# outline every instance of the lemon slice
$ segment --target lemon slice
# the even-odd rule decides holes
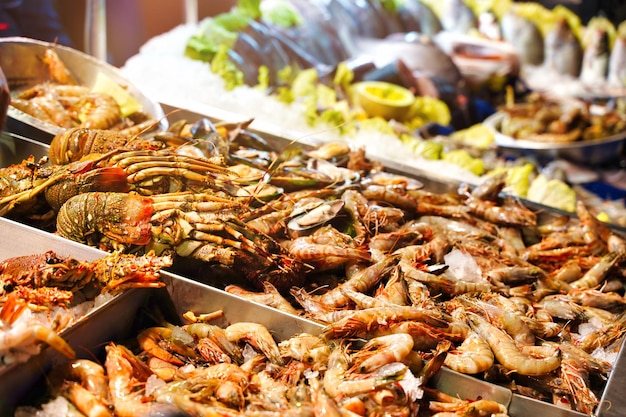
[[[112,96],[120,106],[121,113],[122,117],[126,117],[140,110],[142,106],[140,102],[136,99],[126,90],[110,78],[101,72],[98,72],[95,82],[91,90],[94,92],[106,93]]]
[[[366,113],[372,117],[381,117],[390,120],[403,120],[407,115],[415,99],[414,95],[410,90],[398,85],[381,81],[364,81],[353,84],[353,96],[356,104],[360,106]]]

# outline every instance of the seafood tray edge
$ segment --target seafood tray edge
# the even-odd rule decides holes
[[[144,300],[146,294],[146,290],[130,290],[114,297],[90,311],[73,324],[59,333],[76,352],[78,356],[91,356],[93,348],[125,331],[128,322],[124,320],[110,320],[105,311],[115,310],[117,315],[132,316]],[[13,257],[41,253],[51,250],[62,256],[71,256],[79,260],[91,261],[101,257],[106,253],[96,249],[63,239],[46,232],[0,217],[0,235],[5,239],[10,239],[10,244],[3,244],[0,248],[0,261]],[[22,363],[10,365],[0,372],[0,414],[4,415],[20,400],[29,395],[31,388],[42,376],[42,372],[57,364],[67,360],[64,356],[47,346],[37,355]],[[99,332],[93,332],[94,327]]]
[[[559,407],[513,393],[511,390],[455,372],[443,367],[431,382],[433,386],[446,393],[464,398],[488,398],[509,406],[509,414],[514,417],[524,416],[534,412],[551,417],[566,417],[585,416],[585,414]],[[415,178],[424,184],[425,189],[444,193],[449,192],[456,192],[462,183],[440,175],[395,161],[368,155],[371,159],[380,161],[387,171]],[[611,374],[596,413],[597,417],[622,416],[626,402],[617,391],[626,374],[626,360],[623,353],[624,344]],[[161,106],[168,115],[170,124],[180,120],[187,120],[191,121],[206,117],[215,122],[225,121],[229,122],[242,121],[246,117],[209,106],[203,105],[200,113],[193,109],[177,107],[161,101]],[[282,149],[293,141],[284,136],[266,131],[263,123],[257,124],[253,122],[248,129],[254,132],[260,134],[276,149]],[[542,220],[566,214],[576,216],[555,208],[522,199],[523,204],[536,211]],[[611,228],[626,237],[626,228],[611,224]],[[306,147],[313,145],[305,141],[299,145]]]

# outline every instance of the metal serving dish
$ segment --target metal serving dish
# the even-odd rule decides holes
[[[106,311],[114,311],[122,317],[132,317],[145,299],[146,290],[130,290],[114,297],[102,305],[94,309],[70,326],[58,333],[73,347],[79,357],[90,357],[96,347],[127,330],[129,320],[111,320]],[[5,243],[0,248],[0,260],[4,260],[12,257],[42,253],[51,250],[62,256],[71,256],[79,260],[92,261],[105,255],[106,253],[91,247],[66,240],[46,232],[0,217],[0,235]],[[55,364],[62,363],[68,359],[49,347],[44,347],[39,354],[30,358],[27,362],[10,365],[0,369],[0,415],[4,415],[20,401],[32,394],[31,387],[42,377],[43,373]]]
[[[541,161],[548,161],[557,158],[561,158],[587,165],[594,166],[618,162],[626,157],[626,132],[595,140],[576,141],[569,143],[546,143],[515,139],[501,133],[500,127],[505,114],[501,112],[497,112],[486,119],[483,123],[493,131],[496,143],[499,147],[518,155],[534,156]]]
[[[0,38],[0,64],[12,92],[33,86],[49,80],[49,74],[46,66],[42,60],[43,53],[49,48],[53,48],[80,84],[89,87],[93,87],[100,72],[127,90],[142,106],[142,111],[152,118],[160,121],[161,127],[167,128],[167,121],[159,104],[151,100],[127,80],[116,67],[72,48],[47,42],[21,37]],[[44,122],[9,105],[6,124],[6,130],[37,140],[49,143],[54,136],[64,130],[60,127]]]
[[[121,342],[134,338],[138,329],[145,327],[145,318],[142,312],[157,309],[164,314],[165,319],[175,324],[183,323],[182,315],[188,311],[200,313],[222,310],[224,315],[212,323],[223,327],[235,322],[248,321],[260,323],[267,327],[278,341],[303,332],[317,334],[324,328],[320,324],[267,307],[163,270],[161,276],[167,287],[157,290],[135,290],[126,292],[93,312],[61,334],[77,352],[77,357],[91,359],[103,357],[106,344],[111,341]],[[490,399],[508,406],[510,417],[524,417],[531,411],[550,417],[583,417],[583,414],[558,408],[545,403],[519,396],[504,388],[443,368],[430,380],[430,385],[450,395],[468,399]],[[0,381],[0,415],[11,415],[17,406],[35,404],[45,393],[46,387],[44,374],[52,367],[68,360],[48,348],[29,361],[12,367],[2,374]],[[104,255],[101,251],[58,237],[0,217],[0,235],[21,236],[10,249],[1,249],[0,258],[51,249],[64,254],[91,259]],[[601,408],[598,417],[620,416],[624,406],[619,399],[619,374],[623,375],[626,364],[618,364],[611,378],[611,388],[608,387],[602,402],[613,406]]]

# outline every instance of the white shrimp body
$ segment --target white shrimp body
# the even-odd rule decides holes
[[[350,396],[370,392],[389,383],[393,382],[396,377],[405,373],[407,368],[406,365],[401,364],[397,367],[390,368],[387,373],[385,372],[364,378],[354,379],[347,379],[347,373],[349,366],[349,357],[344,347],[337,347],[331,351],[328,361],[328,368],[324,374],[323,383],[324,390],[333,398],[343,395]]]
[[[488,343],[492,350],[496,359],[506,368],[522,375],[535,376],[546,374],[556,369],[560,366],[560,357],[557,350],[553,350],[553,354],[548,356],[539,358],[524,354],[516,345],[513,340],[508,334],[494,326],[480,316],[473,314],[468,314],[468,319],[473,330],[477,333]]]
[[[75,351],[70,347],[66,341],[53,330],[41,324],[35,324],[25,321],[14,322],[12,327],[0,330],[0,354],[5,362],[10,361],[13,353],[22,351],[31,354],[37,353],[40,349],[35,345],[39,342],[45,342],[68,358],[75,358]]]
[[[236,342],[240,340],[244,340],[248,342],[254,347],[260,350],[271,361],[276,364],[281,365],[283,364],[283,360],[276,342],[266,327],[258,323],[246,322],[233,323],[225,329],[225,333],[228,340],[232,342]]]
[[[353,356],[354,366],[360,372],[370,372],[384,365],[394,362],[401,362],[411,351],[414,344],[412,336],[406,333],[393,334],[376,337],[370,340]]]
[[[476,374],[485,371],[493,366],[494,360],[494,354],[489,344],[484,340],[474,331],[470,331],[467,337],[458,348],[449,351],[445,359],[444,364],[455,371],[467,374]]]

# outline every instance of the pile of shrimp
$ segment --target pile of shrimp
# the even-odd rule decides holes
[[[624,336],[626,315],[623,282],[626,275],[626,239],[591,215],[583,203],[577,203],[577,221],[566,215],[543,216],[502,193],[504,177],[495,175],[473,190],[461,185],[457,192],[439,193],[422,190],[409,178],[380,172],[371,167],[368,172],[360,171],[360,183],[329,191],[298,195],[295,206],[307,206],[300,225],[294,226],[292,217],[282,217],[278,209],[248,222],[279,240],[291,255],[312,267],[305,286],[291,288],[287,295],[266,284],[263,291],[252,291],[236,284],[225,287],[233,294],[326,324],[325,337],[369,339],[401,333],[412,335],[415,351],[427,351],[445,340],[452,344],[444,366],[509,388],[515,392],[591,415],[596,408]],[[325,205],[339,200],[343,202],[340,211]],[[424,310],[438,320],[423,321]],[[303,224],[313,224],[317,227],[303,231]]]
[[[413,350],[413,337],[405,333],[376,337],[365,342],[343,338],[331,339],[302,332],[277,343],[265,326],[251,322],[237,322],[223,327],[202,321],[178,326],[165,322],[160,325],[145,328],[136,336],[136,343],[119,344],[112,342],[105,347],[106,354],[103,364],[88,359],[77,359],[54,368],[47,377],[51,400],[41,406],[44,410],[59,406],[90,416],[184,415],[205,416],[310,416],[330,415],[367,416],[381,415],[414,416],[484,416],[507,417],[506,406],[493,401],[481,399],[474,400],[455,398],[426,386],[427,380],[439,370],[450,346],[446,341],[426,354]],[[29,406],[19,408],[15,416],[22,417],[36,413],[38,409]]]
[[[47,48],[44,53],[42,60],[49,73],[49,80],[12,93],[11,106],[43,122],[65,129],[78,127],[94,129],[111,129],[118,130],[129,129],[139,123],[154,124],[143,111],[137,111],[132,114],[126,115],[118,102],[112,95],[102,92],[93,91],[88,87],[80,84],[67,67],[53,48]]]

